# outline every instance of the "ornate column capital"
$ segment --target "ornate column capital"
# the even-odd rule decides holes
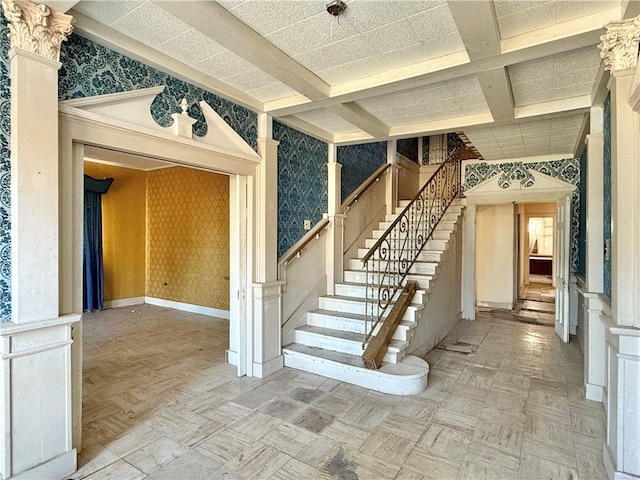
[[[640,35],[640,15],[636,18],[619,22],[612,22],[605,26],[607,32],[600,37],[601,42],[598,46],[601,51],[600,56],[604,59],[605,69],[614,72],[622,70],[634,68],[636,65],[638,57],[638,46]]]
[[[2,0],[4,13],[9,22],[11,46],[25,50],[55,61],[59,61],[61,42],[66,40],[73,28],[71,24],[72,16],[53,11],[47,6],[43,4],[37,4],[28,0]]]

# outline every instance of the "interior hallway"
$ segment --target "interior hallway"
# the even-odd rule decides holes
[[[531,283],[523,287],[520,297],[514,310],[520,320],[529,323],[551,326],[555,326],[555,288],[551,285],[550,276],[547,282],[539,282],[534,278]],[[547,280],[542,276],[536,277],[543,277],[539,280]]]
[[[412,397],[390,396],[304,372],[286,368],[265,379],[235,377],[235,368],[223,363],[228,337],[228,321],[146,305],[116,309],[85,317],[84,400],[84,448],[79,457],[79,470],[70,479],[216,479],[220,478],[273,479],[481,479],[606,479],[601,455],[606,427],[602,404],[583,400],[582,356],[577,343],[563,344],[550,327],[515,322],[512,316],[495,312],[479,312],[476,322],[461,322],[427,358],[431,366],[428,390]],[[474,353],[451,351],[462,344]]]

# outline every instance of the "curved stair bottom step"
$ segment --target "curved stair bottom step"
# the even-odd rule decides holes
[[[419,393],[427,388],[429,364],[421,358],[410,355],[406,356],[400,363],[395,364],[385,363],[379,370],[370,370],[363,367],[361,357],[328,351],[315,347],[310,347],[298,344],[291,344],[283,349],[285,366],[305,371],[366,388],[383,393],[398,395],[411,395]]]

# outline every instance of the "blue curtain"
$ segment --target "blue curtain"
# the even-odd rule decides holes
[[[103,277],[102,221],[101,196],[107,192],[114,179],[97,180],[85,174],[84,179],[85,196],[84,201],[84,236],[83,259],[84,310],[99,310],[103,308]]]

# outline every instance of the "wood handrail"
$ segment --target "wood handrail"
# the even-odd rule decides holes
[[[319,238],[323,233],[330,222],[329,218],[324,218],[317,223],[300,239],[282,255],[278,262],[279,267],[282,268],[287,266],[289,262],[295,258],[299,258],[301,254],[305,251],[309,243],[315,239]]]
[[[356,203],[363,194],[367,192],[369,188],[381,178],[382,174],[384,174],[391,165],[387,163],[377,168],[359,187],[358,187],[346,197],[342,204],[342,212],[347,213],[350,208]]]

